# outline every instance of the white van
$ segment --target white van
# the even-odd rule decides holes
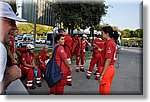
[[[15,41],[16,48],[20,47],[19,48],[27,45],[28,44],[33,44],[34,43],[33,38],[31,34],[19,34],[15,39],[16,43]]]

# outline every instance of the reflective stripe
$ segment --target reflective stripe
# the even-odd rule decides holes
[[[80,67],[83,67],[83,65],[80,65]]]
[[[88,73],[87,76],[91,76],[92,75]]]
[[[28,86],[32,86],[34,84],[25,84]]]
[[[76,69],[79,69],[79,67],[76,67]]]
[[[36,83],[41,83],[41,81],[36,81]]]
[[[72,79],[67,79],[67,81],[72,81]]]
[[[96,75],[98,77],[101,75]]]
[[[67,78],[71,78],[71,76],[67,76]]]
[[[81,69],[84,69],[84,67],[81,67]]]
[[[93,72],[87,71],[88,73],[92,73]]]
[[[41,78],[36,78],[36,80],[41,80]]]
[[[100,75],[100,73],[96,73],[96,75]]]
[[[31,80],[29,81],[26,82],[29,83],[34,82]]]

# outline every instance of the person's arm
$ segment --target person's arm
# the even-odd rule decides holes
[[[34,68],[34,66],[26,63],[26,61],[22,61],[22,63],[24,66]]]
[[[10,50],[8,50],[8,55],[10,56],[12,63],[13,64],[17,64],[17,62],[12,54]]]
[[[6,91],[6,89],[10,84],[12,82],[20,78],[21,76],[21,71],[18,67],[17,65],[14,65],[10,67],[7,67],[6,71],[4,75],[4,77],[2,81],[1,83],[0,81],[0,93],[2,93],[5,89]]]
[[[86,40],[85,40],[88,46],[89,45],[91,48],[91,44]]]
[[[66,58],[63,58],[62,60],[67,67],[70,71],[72,70]]]
[[[35,64],[35,60],[33,58],[32,64],[34,67],[34,69],[38,69],[38,68]]]
[[[102,77],[103,77],[109,65],[110,65],[111,59],[106,59],[104,66],[104,68],[99,79],[99,83],[100,82],[102,81]]]

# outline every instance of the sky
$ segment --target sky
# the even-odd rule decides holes
[[[108,10],[107,15],[102,18],[102,22],[100,23],[105,23],[110,25],[112,26],[116,26],[120,29],[122,30],[127,29],[131,29],[133,30],[138,29],[143,27],[141,27],[142,23],[141,25],[142,19],[142,8],[140,4],[143,1],[141,0],[104,0],[106,1],[106,5],[110,5],[109,6]]]

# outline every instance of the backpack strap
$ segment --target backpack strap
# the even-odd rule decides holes
[[[53,52],[52,55],[52,59],[56,60],[55,59],[56,52],[58,48],[60,45],[59,45],[55,47]],[[62,60],[59,62],[61,62],[60,65],[60,69],[62,65]]]

